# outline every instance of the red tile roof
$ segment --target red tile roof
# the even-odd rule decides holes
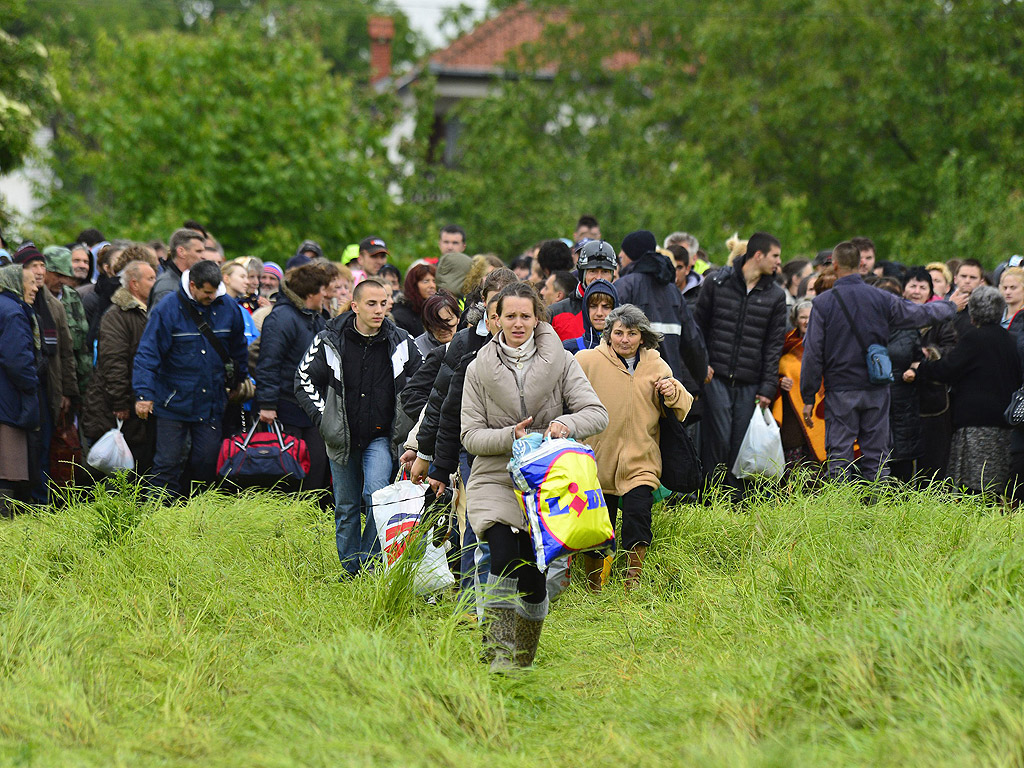
[[[544,11],[530,8],[527,3],[523,2],[506,9],[494,17],[484,21],[470,32],[454,41],[446,48],[434,53],[429,60],[430,70],[451,74],[463,72],[478,74],[485,73],[500,74],[504,69],[510,55],[528,44],[540,41],[547,26],[553,24],[564,24],[568,18],[568,13],[564,10],[553,9]],[[612,54],[604,64],[610,69],[621,69],[636,64],[639,58],[631,51],[623,51]],[[540,71],[549,74],[553,72],[552,67]]]

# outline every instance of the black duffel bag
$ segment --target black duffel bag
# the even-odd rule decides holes
[[[664,396],[659,395],[662,408],[665,414],[659,421],[662,467],[661,482],[664,487],[676,493],[687,494],[699,491],[703,482],[703,473],[702,466],[693,442],[683,425],[678,419],[672,409],[666,406]]]

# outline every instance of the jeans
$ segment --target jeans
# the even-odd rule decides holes
[[[348,573],[354,575],[373,557],[381,552],[372,511],[372,494],[390,484],[393,461],[388,437],[377,437],[363,450],[351,449],[348,463],[341,464],[331,460],[330,465],[335,503],[336,543],[340,562]],[[360,535],[360,517],[365,514],[365,521]]]
[[[859,443],[861,455],[858,461],[861,476],[867,481],[885,478],[889,473],[886,461],[891,450],[889,421],[890,411],[890,393],[888,385],[867,390],[835,391],[826,390],[824,402],[825,412],[825,440],[827,456],[827,473],[830,478],[850,481],[854,473],[854,442]]]
[[[166,418],[156,418],[156,449],[153,459],[152,486],[163,489],[173,497],[180,497],[182,493],[182,477],[187,467],[190,480],[210,482],[216,477],[216,464],[222,440],[222,426],[220,421],[185,422]]]

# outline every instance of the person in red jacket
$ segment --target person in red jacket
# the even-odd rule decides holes
[[[611,282],[615,279],[616,259],[616,251],[608,242],[601,240],[591,240],[584,243],[579,250],[577,265],[577,275],[579,282],[573,294],[554,304],[549,309],[552,326],[562,341],[578,338],[584,334],[584,326],[582,317],[583,307],[583,298],[587,287],[596,280],[601,279]]]

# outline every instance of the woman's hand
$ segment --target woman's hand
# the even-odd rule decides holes
[[[791,391],[794,383],[793,379],[787,376],[780,377],[780,386],[779,384],[781,390],[787,392]]]
[[[676,394],[676,382],[670,378],[664,378],[655,383],[655,389],[663,396],[670,399]]]
[[[570,429],[565,425],[557,421],[551,421],[545,434],[545,438],[549,437],[553,439],[565,438],[569,437]]]
[[[526,436],[528,432],[528,427],[533,423],[533,417],[531,416],[516,424],[514,428],[514,434],[515,440]]]

